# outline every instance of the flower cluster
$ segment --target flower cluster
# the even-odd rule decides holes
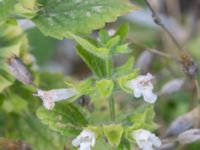
[[[140,75],[134,79],[131,80],[127,82],[128,87],[133,90],[133,93],[136,98],[143,96],[144,100],[149,103],[154,103],[157,99],[157,94],[156,96],[153,92],[153,83],[152,85],[153,76],[149,73],[146,75]],[[154,150],[154,148],[161,146],[161,142],[159,138],[155,136],[156,135],[147,130],[143,129],[137,129],[139,130],[134,130],[131,135],[132,135],[132,137],[136,142],[139,148],[143,150]],[[95,142],[96,138],[95,133],[90,130],[86,129],[81,132],[79,136],[72,141],[72,145],[76,147],[79,147],[79,150],[91,150],[91,146],[92,148],[95,144]]]

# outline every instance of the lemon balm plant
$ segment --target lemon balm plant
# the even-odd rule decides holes
[[[98,38],[92,38],[88,36],[92,30],[102,28],[106,22],[114,21],[117,17],[137,8],[127,0],[1,0],[0,3],[0,41],[1,51],[0,55],[1,71],[0,76],[2,97],[5,103],[7,92],[10,95],[18,95],[14,87],[15,84],[20,85],[24,84],[27,86],[22,86],[20,90],[23,94],[28,91],[31,95],[20,97],[21,101],[25,99],[31,99],[31,103],[39,98],[43,104],[39,103],[40,107],[32,110],[36,114],[39,119],[51,129],[68,138],[67,148],[77,148],[81,150],[100,149],[131,149],[137,145],[140,149],[146,150],[150,150],[161,145],[161,140],[151,132],[158,126],[154,123],[154,112],[153,105],[156,101],[157,97],[154,93],[152,84],[153,76],[149,73],[146,75],[139,75],[139,68],[134,68],[134,59],[131,54],[131,50],[125,40],[128,31],[128,24],[122,24],[113,36],[104,29],[99,30]],[[76,52],[87,65],[93,74],[82,81],[67,80],[64,78],[58,78],[58,81],[52,81],[56,78],[52,74],[51,89],[46,89],[40,86],[37,76],[40,76],[37,70],[32,70],[33,76],[27,68],[35,65],[28,52],[28,42],[26,36],[23,31],[17,24],[17,20],[22,18],[28,19],[34,22],[37,28],[39,28],[44,35],[53,37],[58,39],[69,38],[73,40],[77,43]],[[128,112],[121,112],[118,110],[119,104],[116,100],[116,94],[120,91],[131,95],[130,102],[133,101],[132,97],[144,99],[145,106],[139,111],[135,108]],[[75,102],[83,96],[89,97],[91,103],[94,107],[93,111],[79,105]],[[125,54],[128,58],[124,64],[117,66],[114,63],[114,57]],[[106,116],[98,110],[100,104],[106,102],[109,109],[105,111]],[[54,82],[61,82],[66,84],[61,88],[57,88]],[[14,77],[23,83],[15,82]],[[26,113],[30,111],[26,107]],[[53,142],[53,138],[48,141]],[[19,117],[25,117],[20,114]],[[46,82],[41,80],[39,82]]]

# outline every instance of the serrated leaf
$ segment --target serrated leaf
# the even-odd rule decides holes
[[[76,34],[89,34],[92,30],[97,29],[103,27],[106,22],[110,22],[116,20],[117,17],[122,15],[134,9],[134,6],[127,0],[69,0],[40,0],[37,2],[41,4],[40,12],[39,10],[38,14],[33,20],[41,31],[46,35],[61,39],[68,36],[68,31]]]
[[[113,81],[112,80],[102,79],[104,80],[97,81],[96,84],[97,87],[99,92],[100,92],[101,96],[105,97],[109,97],[112,93],[112,92],[114,85]]]
[[[47,125],[52,129],[56,131],[61,133],[63,135],[67,136],[72,135],[76,135],[81,132],[82,128],[86,126],[87,124],[87,122],[84,117],[80,112],[74,105],[70,104],[58,103],[54,108],[54,109],[50,111],[44,108],[45,107],[40,107],[37,111],[37,115],[42,122]]]
[[[116,125],[115,124],[111,125],[107,125],[103,126],[103,132],[106,137],[111,145],[118,146],[120,143],[123,132],[123,128],[122,125],[118,124],[120,125]]]

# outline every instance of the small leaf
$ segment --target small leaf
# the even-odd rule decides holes
[[[93,89],[93,87],[94,79],[90,78],[86,79],[82,81],[73,87],[75,87],[75,90],[76,88],[79,93],[79,95],[86,95],[90,93]]]
[[[129,57],[127,61],[128,62],[126,62],[121,66],[117,67],[115,73],[116,76],[120,76],[128,73],[131,72],[132,68],[133,69],[134,62],[134,58],[133,57]]]
[[[120,143],[123,132],[123,128],[122,125],[118,124],[119,125],[114,125],[115,124],[111,125],[103,126],[103,132],[107,139],[108,139],[109,143],[115,146],[118,146]]]
[[[106,65],[105,60],[101,59],[102,58],[97,57],[94,55],[88,52],[80,46],[78,44],[77,48],[77,52],[79,55],[88,66],[95,75],[99,77],[103,77],[106,76]]]
[[[112,89],[113,91],[114,84],[112,80],[103,79],[103,80],[98,81],[97,80],[96,85],[98,89],[98,90],[102,96],[107,97],[109,97],[112,93]]]
[[[132,140],[132,135],[131,135],[134,130],[140,129],[144,129],[149,130],[151,131],[156,129],[158,124],[154,123],[154,119],[155,115],[154,109],[152,105],[150,105],[147,107],[146,108],[144,113],[136,113],[135,115],[135,113],[131,115],[128,119],[131,124],[134,124],[131,126],[126,128],[126,132],[125,133],[126,137],[129,141],[134,142],[133,138]]]
[[[106,44],[110,39],[110,37],[108,33],[105,29],[101,29],[99,32],[99,37],[102,44],[106,45]]]
[[[4,1],[0,1],[0,8],[1,12],[0,13],[0,17],[1,21],[4,20],[5,20],[9,17],[11,16],[11,12],[14,10],[14,6],[16,2],[16,0],[2,0]]]
[[[107,77],[111,75],[112,73],[112,60],[109,55],[109,52],[107,48],[98,48],[94,45],[85,39],[82,38],[73,34],[69,34],[80,44],[77,47],[77,52],[84,61],[92,71],[94,73],[99,77]]]
[[[112,38],[107,42],[106,47],[109,47],[107,48],[111,49],[119,44],[120,38],[119,36],[116,36]]]
[[[130,72],[128,75],[121,76],[117,78],[117,81],[121,89],[128,93],[132,94],[134,92],[128,87],[127,82],[130,81],[132,79],[134,79],[137,75],[139,70],[138,69],[134,70],[131,74]]]
[[[11,74],[11,72],[6,62],[10,56],[17,55],[15,56],[20,56],[24,57],[28,55],[27,54],[28,45],[26,36],[24,35],[22,30],[18,26],[9,24],[3,24],[0,24],[0,39],[1,43],[0,52],[0,81],[1,83],[0,88],[0,92],[2,91],[9,86],[15,81],[14,77]],[[1,1],[0,4],[2,3]]]
[[[108,49],[104,48],[98,48],[94,45],[90,43],[90,42],[83,38],[81,38],[81,37],[71,33],[69,33],[70,37],[74,39],[77,43],[87,51],[92,54],[102,59],[107,59],[109,55],[109,53]]]
[[[103,136],[102,135],[102,127],[100,126],[91,126],[91,125],[86,128],[94,132],[96,136],[96,138]]]
[[[86,0],[88,1],[82,0],[72,0],[74,1],[64,0],[60,1],[54,0],[40,0],[37,2],[41,4],[38,14],[33,20],[41,31],[46,35],[61,39],[65,37],[69,37],[68,31],[77,34],[89,34],[92,30],[97,29],[103,27],[106,22],[110,22],[116,20],[117,17],[122,15],[136,8],[127,0]]]
[[[114,54],[126,54],[131,52],[131,49],[129,48],[127,43],[125,44],[124,44],[117,46],[114,52]]]
[[[87,122],[84,117],[80,112],[74,105],[70,104],[58,103],[54,108],[54,109],[50,111],[45,109],[44,107],[40,107],[37,111],[37,115],[40,120],[45,124],[47,125],[52,129],[59,132],[63,135],[67,136],[72,135],[76,135],[80,133],[84,126],[85,127],[87,124]]]
[[[128,140],[124,137],[122,137],[121,142],[117,149],[118,150],[131,150],[131,146]]]
[[[125,23],[121,25],[118,29],[115,35],[116,35],[120,36],[120,40],[123,41],[128,34],[129,30],[129,24],[127,23]]]

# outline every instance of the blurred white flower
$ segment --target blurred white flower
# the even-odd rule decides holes
[[[57,89],[46,91],[38,89],[37,92],[38,93],[33,95],[35,96],[39,96],[42,99],[44,107],[47,109],[53,109],[54,106],[56,101],[59,101],[64,100],[76,95],[77,93],[77,91],[73,88],[65,88],[63,89]]]
[[[90,130],[86,129],[82,131],[79,136],[75,138],[72,142],[72,145],[76,147],[79,147],[79,150],[91,150],[91,146],[92,148],[95,144],[96,137],[95,133]]]
[[[184,79],[176,79],[172,80],[166,83],[162,88],[160,94],[170,94],[176,92],[180,90],[185,81]]]
[[[135,140],[139,148],[143,150],[154,150],[154,147],[160,147],[161,145],[161,140],[152,133],[150,131],[142,129],[140,129],[132,132],[132,136]]]
[[[17,20],[18,23],[20,27],[24,29],[25,30],[35,27],[35,25],[32,21],[25,19],[24,19]]]
[[[132,89],[134,93],[134,96],[137,98],[141,97],[143,94],[143,97],[146,102],[153,103],[156,101],[157,97],[153,92],[153,84],[151,82],[153,78],[153,76],[149,73],[146,75],[140,75],[134,79],[129,81],[128,82],[128,87]]]

